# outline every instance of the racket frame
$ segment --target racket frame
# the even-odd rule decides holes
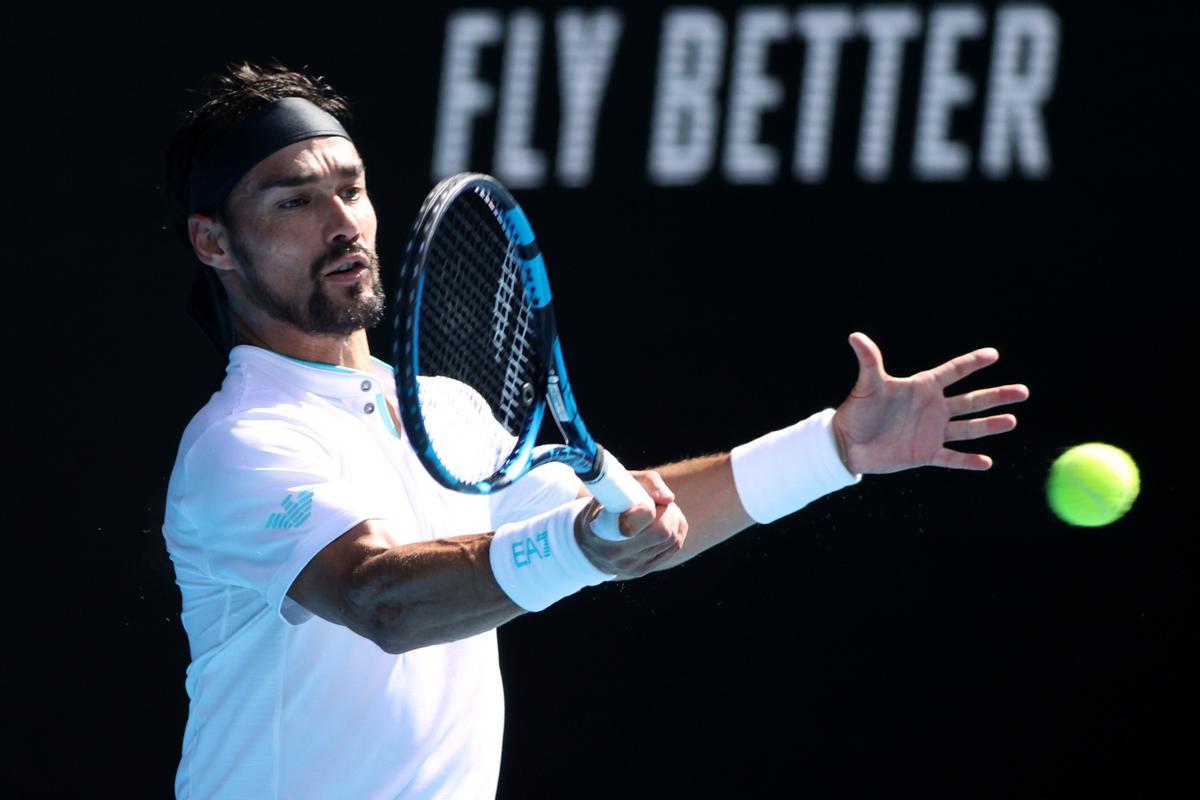
[[[538,466],[553,462],[568,464],[586,484],[600,480],[607,471],[604,450],[593,439],[580,416],[567,375],[554,316],[552,298],[544,261],[529,221],[508,190],[491,176],[480,173],[461,173],[441,180],[425,199],[406,245],[394,310],[394,358],[402,423],[422,464],[441,485],[463,493],[486,494],[500,490]],[[488,191],[496,205],[492,209],[520,259],[520,284],[529,301],[543,365],[532,384],[534,395],[517,436],[517,445],[494,473],[481,481],[465,481],[450,471],[434,449],[420,410],[419,387],[420,320],[422,291],[430,243],[447,209],[461,194],[479,189]],[[548,407],[565,442],[561,444],[535,446]]]

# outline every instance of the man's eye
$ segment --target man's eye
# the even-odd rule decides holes
[[[344,193],[347,199],[352,200],[360,199],[363,193],[362,187],[353,186],[346,189]]]
[[[297,208],[307,201],[303,198],[292,198],[281,203],[278,207],[281,209],[286,209]]]

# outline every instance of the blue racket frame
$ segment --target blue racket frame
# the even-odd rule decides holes
[[[504,186],[490,176],[480,173],[460,173],[440,181],[425,199],[406,246],[394,306],[394,352],[401,422],[422,464],[441,485],[460,492],[486,494],[504,488],[535,467],[552,462],[566,463],[587,483],[604,472],[604,451],[592,438],[579,415],[565,367],[555,322],[551,292],[544,261],[528,218]],[[429,245],[447,208],[462,194],[482,187],[493,197],[501,212],[497,219],[520,259],[521,284],[532,309],[534,326],[538,330],[543,369],[534,385],[534,396],[512,452],[493,474],[478,482],[465,482],[450,472],[434,450],[422,416],[419,398],[419,338],[422,291]],[[535,446],[547,405],[566,444]]]

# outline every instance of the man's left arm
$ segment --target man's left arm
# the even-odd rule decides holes
[[[747,511],[737,491],[730,452],[694,458],[660,467],[656,470],[675,495],[675,501],[688,521],[688,532],[681,550],[659,566],[659,570],[671,568],[724,541],[756,523]]]
[[[846,399],[833,413],[827,411],[722,454],[699,457],[656,468],[688,522],[688,533],[681,550],[656,567],[661,570],[680,564],[758,522],[765,523],[796,511],[823,494],[857,481],[862,474],[884,474],[928,465],[979,471],[991,468],[989,456],[948,449],[946,443],[972,440],[1014,429],[1016,416],[1005,414],[961,419],[990,409],[1027,400],[1030,391],[1020,383],[947,396],[948,387],[999,359],[996,349],[981,348],[904,379],[887,375],[878,346],[862,333],[853,333],[849,340],[859,364],[859,377]]]

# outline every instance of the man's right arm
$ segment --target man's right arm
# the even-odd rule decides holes
[[[473,636],[493,628],[525,612],[498,586],[488,558],[493,533],[452,537],[398,546],[385,520],[365,520],[325,547],[301,572],[287,594],[322,619],[344,626],[373,642],[386,652],[397,653]]]
[[[224,416],[187,442],[176,487],[184,528],[180,545],[213,580],[257,589],[285,622],[298,623],[287,599],[326,620],[347,627],[388,652],[397,653],[477,635],[529,610],[537,611],[578,590],[615,576],[630,577],[645,573],[681,547],[687,526],[670,492],[656,475],[657,488],[647,487],[656,506],[637,507],[621,515],[621,527],[628,539],[585,551],[582,543],[594,538],[589,523],[598,506],[577,500],[500,525],[496,532],[415,541],[392,506],[341,473],[338,456],[310,428],[290,418],[263,414],[249,418]]]
[[[585,572],[625,578],[647,574],[681,550],[688,526],[668,489],[654,472],[641,477],[657,506],[653,509],[636,507],[621,515],[619,523],[627,538],[619,542],[602,542],[591,532],[590,523],[601,510],[595,500],[585,506],[572,502],[529,522],[503,526],[496,532],[443,538],[412,544],[399,544],[385,520],[372,519],[361,522],[326,546],[306,565],[288,591],[288,596],[321,618],[350,629],[392,654],[469,637],[490,630],[529,610],[537,610],[593,581],[570,585],[581,566]],[[544,541],[538,535],[566,522],[561,536]],[[499,556],[491,552],[498,535]]]

